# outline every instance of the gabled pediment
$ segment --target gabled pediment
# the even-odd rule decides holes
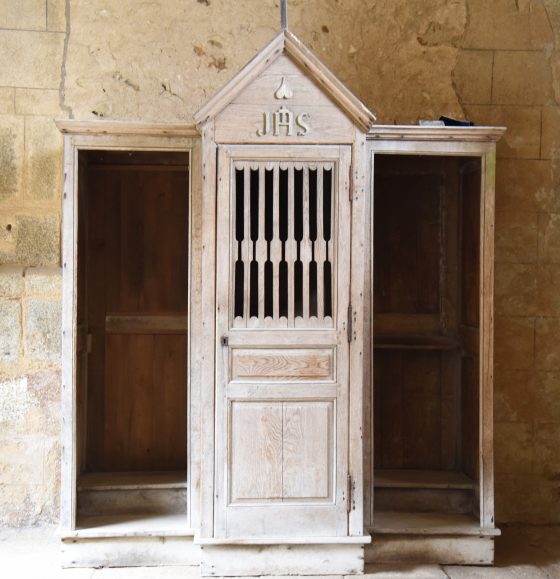
[[[209,120],[216,118],[224,109],[236,101],[238,97],[284,57],[284,62],[290,61],[291,66],[297,67],[298,72],[312,84],[342,113],[356,126],[366,133],[375,120],[375,115],[354,95],[348,89],[294,34],[287,30],[283,30],[243,68],[197,111],[194,116],[195,123],[200,126]],[[270,93],[279,101],[291,98],[291,89],[288,82],[284,88],[281,81]],[[316,93],[312,98],[318,98]]]

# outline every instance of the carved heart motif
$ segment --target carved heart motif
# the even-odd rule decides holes
[[[293,94],[292,90],[289,86],[284,76],[279,87],[276,91],[274,95],[276,99],[288,99],[292,98]]]

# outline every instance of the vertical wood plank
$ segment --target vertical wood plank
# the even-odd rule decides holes
[[[213,121],[209,121],[201,128],[202,138],[202,242],[202,278],[204,285],[202,296],[202,319],[200,344],[201,360],[201,395],[201,407],[205,410],[201,422],[201,525],[200,532],[202,537],[211,537],[213,533],[214,507],[214,452],[215,446],[213,421],[215,404],[214,398],[216,339],[215,329],[216,309],[215,297],[216,269],[215,255],[216,215],[216,156],[217,148],[213,139],[214,135]]]
[[[199,336],[202,325],[201,307],[202,303],[202,221],[201,144],[200,139],[196,139],[190,150],[189,160],[190,178],[189,222],[190,240],[189,270],[188,343],[188,392],[187,396],[188,404],[188,415],[187,424],[188,432],[187,447],[189,466],[187,474],[188,478],[188,508],[189,526],[196,529],[200,528],[201,478],[201,419],[202,415],[201,400],[201,352]]]
[[[480,268],[481,290],[480,375],[480,416],[481,430],[480,434],[481,462],[480,466],[481,474],[481,524],[486,527],[494,527],[494,476],[493,443],[493,363],[494,301],[493,297],[494,287],[494,236],[495,214],[495,172],[496,154],[494,145],[491,151],[482,158],[481,231],[481,261]]]
[[[72,142],[72,137],[64,135],[64,176],[62,238],[62,291],[63,297],[62,320],[62,350],[65,354],[62,359],[62,376],[61,411],[64,418],[62,422],[62,460],[61,487],[61,528],[67,530],[74,530],[76,523],[77,439],[77,390],[78,386],[75,365],[77,346],[76,342],[77,338],[77,269],[78,187],[76,170],[78,166],[78,153]]]
[[[367,163],[365,134],[356,129],[354,142],[346,165],[342,165],[341,169],[345,171],[352,196],[351,204],[347,200],[349,196],[345,195],[344,204],[352,206],[347,210],[350,214],[347,220],[352,225],[347,240],[339,240],[338,245],[349,243],[351,250],[350,296],[349,300],[352,306],[352,331],[350,336],[349,367],[349,463],[354,483],[352,509],[349,516],[349,535],[362,535],[364,527],[363,423],[364,355],[364,303],[366,275],[365,256],[369,249],[366,245],[368,220],[366,183]],[[352,174],[347,168],[351,162]],[[339,263],[338,270],[344,272]]]

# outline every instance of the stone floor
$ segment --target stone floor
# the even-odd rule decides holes
[[[373,579],[506,579],[560,579],[560,527],[513,527],[504,529],[502,537],[497,540],[496,551],[496,566],[491,568],[449,566],[420,566],[408,565],[400,567],[376,566],[367,569],[368,575]],[[9,579],[192,579],[200,577],[198,567],[123,568],[113,569],[76,569],[60,570],[59,565],[59,543],[54,530],[37,529],[29,530],[0,532],[0,556],[1,568],[0,577]]]

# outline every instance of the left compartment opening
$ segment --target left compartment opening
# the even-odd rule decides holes
[[[88,150],[79,152],[78,218],[78,491],[77,504],[78,526],[96,526],[89,518],[114,516],[124,520],[147,515],[185,515],[187,502],[187,424],[189,219],[189,152]]]

